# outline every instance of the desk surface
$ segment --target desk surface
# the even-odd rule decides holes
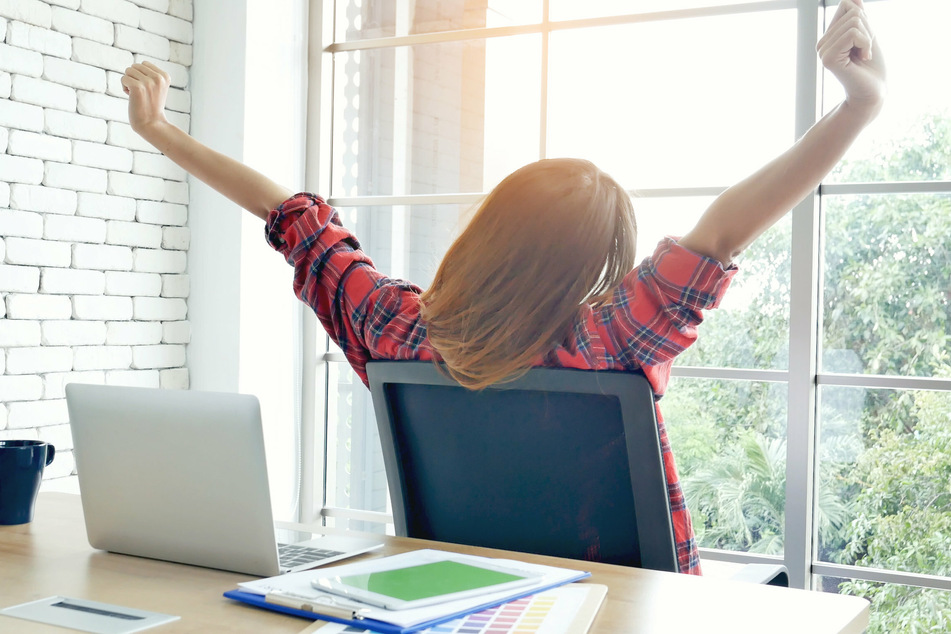
[[[242,605],[223,598],[221,594],[249,577],[238,574],[102,552],[90,548],[86,538],[79,495],[46,492],[39,497],[33,524],[0,527],[0,608],[56,595],[87,599],[182,616],[181,620],[154,630],[168,634],[186,632],[285,632],[297,634],[310,625],[308,621]],[[647,632],[762,632],[859,633],[868,624],[868,603],[860,598],[764,586],[538,556],[517,554],[403,538],[386,538],[385,548],[364,558],[428,547],[474,554],[501,556],[592,571],[590,582],[608,585],[608,595],[590,631],[594,633]],[[0,616],[0,631],[64,633],[60,628]]]

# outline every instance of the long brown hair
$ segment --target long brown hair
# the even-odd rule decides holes
[[[565,341],[584,304],[603,305],[634,265],[636,226],[630,197],[614,180],[588,161],[573,159],[547,159],[526,166],[509,175],[486,197],[461,235],[454,241],[441,263],[430,288],[422,295],[421,316],[427,326],[429,339],[451,376],[463,385],[475,390],[522,375],[538,357]]]

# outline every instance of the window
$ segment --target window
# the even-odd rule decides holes
[[[721,308],[709,314],[698,343],[680,359],[662,405],[704,557],[740,561],[784,561],[797,586],[868,596],[873,602],[873,631],[895,631],[899,623],[931,624],[951,617],[951,488],[949,308],[951,209],[951,86],[937,79],[950,60],[938,29],[951,20],[951,7],[940,0],[865,0],[888,60],[891,95],[886,109],[825,184],[743,254],[740,273]],[[311,71],[317,167],[312,173],[380,269],[426,287],[446,249],[481,196],[515,168],[542,157],[582,156],[616,177],[635,197],[642,257],[664,235],[685,233],[717,194],[786,148],[842,97],[834,80],[824,75],[815,56],[815,43],[836,4],[802,0],[731,1],[407,0],[379,3],[362,0],[313,1],[312,35],[321,63]],[[312,507],[330,524],[385,531],[389,506],[369,396],[322,334],[308,339],[316,399],[311,406],[323,476],[313,478]],[[928,16],[909,25],[906,15]]]

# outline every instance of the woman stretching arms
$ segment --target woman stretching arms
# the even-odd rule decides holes
[[[662,240],[652,255],[635,267],[636,227],[631,199],[617,183],[589,162],[575,159],[544,160],[521,168],[502,181],[483,201],[471,222],[447,252],[428,291],[378,272],[332,208],[314,194],[294,194],[249,168],[206,147],[168,123],[163,113],[169,76],[151,63],[134,64],[121,80],[130,98],[129,115],[132,128],[184,169],[264,220],[268,242],[295,267],[294,291],[314,310],[331,338],[339,345],[357,374],[366,382],[365,364],[371,359],[437,360],[460,383],[474,390],[513,378],[535,366],[644,372],[658,397],[665,392],[673,359],[695,340],[703,309],[716,307],[737,270],[732,259],[818,185],[880,109],[884,98],[884,64],[860,0],[842,0],[818,48],[823,63],[843,85],[847,97],[787,151],[718,197],[687,236]],[[662,418],[657,412],[681,572],[699,573],[698,556]]]

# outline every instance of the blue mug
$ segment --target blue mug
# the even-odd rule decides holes
[[[44,468],[53,462],[56,447],[43,441],[31,440],[0,440],[0,525],[26,524],[32,521],[35,500],[39,490]]]

